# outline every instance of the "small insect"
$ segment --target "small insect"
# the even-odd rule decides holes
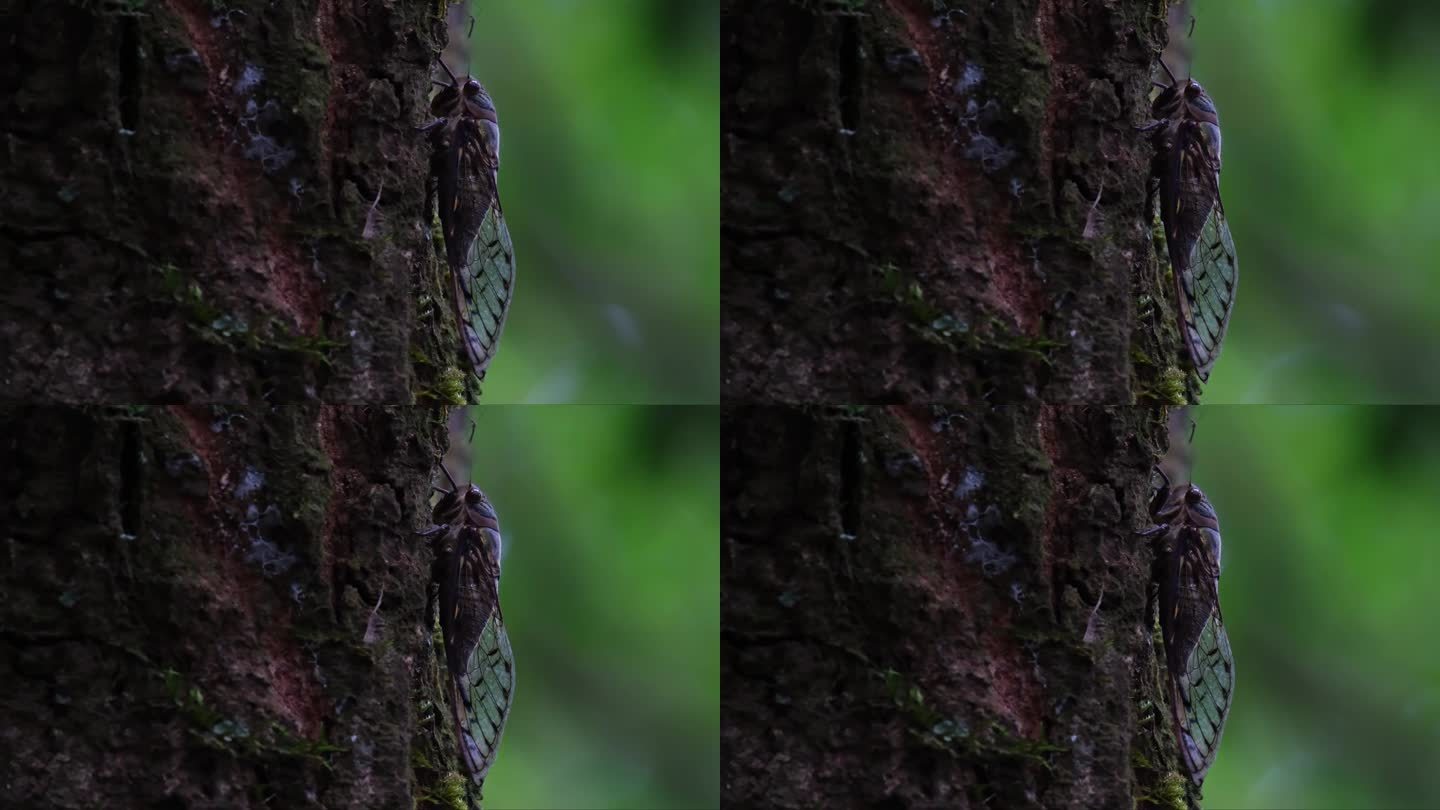
[[[462,759],[477,790],[483,787],[484,780],[494,762],[513,699],[514,675],[513,653],[503,622],[498,593],[502,542],[497,514],[483,492],[472,484],[461,490],[451,477],[452,489],[443,493],[431,512],[435,525],[420,534],[431,539],[434,558],[428,610],[432,619],[437,601],[449,677],[448,693]]]
[[[441,60],[436,59],[450,79],[430,102],[434,120],[419,128],[430,135],[432,152],[426,199],[427,209],[432,199],[437,200],[447,260],[453,279],[453,298],[462,340],[462,350],[472,372],[482,382],[496,353],[513,295],[516,268],[513,247],[498,195],[498,173],[500,162],[500,131],[494,103],[481,83],[467,74],[463,83]]]
[[[1162,58],[1161,64],[1172,83],[1154,83],[1161,90],[1151,105],[1155,120],[1140,130],[1151,133],[1156,153],[1152,165],[1151,196],[1158,190],[1167,248],[1176,286],[1182,333],[1190,362],[1201,383],[1207,381],[1221,348],[1235,300],[1238,275],[1236,253],[1219,192],[1221,161],[1221,132],[1215,105],[1201,85],[1189,78],[1179,83]]]
[[[1217,753],[1233,695],[1234,663],[1219,604],[1218,587],[1221,546],[1218,518],[1205,494],[1190,483],[1172,486],[1169,477],[1160,467],[1154,468],[1163,481],[1149,505],[1156,525],[1141,535],[1164,538],[1154,573],[1158,582],[1160,617],[1169,682],[1169,696],[1179,751],[1194,784],[1200,786]]]

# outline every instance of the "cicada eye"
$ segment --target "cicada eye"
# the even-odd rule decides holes
[[[1197,83],[1193,81],[1190,81],[1185,88],[1185,94],[1188,99],[1193,99],[1197,98],[1203,94],[1203,88]]]
[[[465,500],[467,504],[472,505],[478,504],[483,500],[483,496],[480,490],[472,484],[465,494]]]
[[[472,97],[478,95],[480,91],[480,85],[477,80],[471,79],[465,84],[464,91],[467,97]]]

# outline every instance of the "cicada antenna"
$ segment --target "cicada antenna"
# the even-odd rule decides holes
[[[1154,465],[1154,471],[1160,475],[1163,481],[1163,488],[1168,491],[1171,487],[1171,481],[1168,475],[1165,471],[1162,466],[1157,464],[1158,465]]]
[[[476,19],[472,13],[469,20],[469,28],[467,34],[467,40],[473,38],[473,32]],[[466,66],[467,78],[469,77],[469,67],[468,63],[470,50],[467,46],[466,53],[466,58],[467,62]]]
[[[1179,85],[1178,81],[1166,62],[1163,57],[1159,61],[1163,69],[1172,82],[1171,86]]]
[[[457,77],[455,75],[448,67],[441,57],[437,56],[435,58],[435,62],[441,66],[451,80],[452,84],[459,84]]]
[[[452,486],[452,491],[458,490],[458,485],[445,464],[441,464],[442,469]]]

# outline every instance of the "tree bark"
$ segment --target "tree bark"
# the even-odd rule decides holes
[[[1165,445],[1165,422],[1156,409],[1029,405],[988,408],[910,406],[834,409],[735,406],[723,415],[722,570],[722,791],[736,807],[1185,807],[1189,799],[1160,688],[1164,674],[1150,598],[1151,550],[1135,533],[1151,523],[1146,510],[1151,463]]]
[[[0,584],[1,780],[5,805],[35,808],[447,807],[459,793],[452,737],[438,690],[440,667],[423,621],[429,554],[412,533],[428,523],[429,482],[446,440],[441,411],[315,406],[239,410],[215,407],[101,409],[31,408],[4,412],[0,472],[0,523],[4,528]]]
[[[801,403],[1037,401],[1098,403],[1183,402],[1185,393],[1170,297],[1156,263],[1150,215],[1144,209],[1151,147],[1133,128],[1147,120],[1151,69],[1165,40],[1166,0],[1039,0],[970,4],[893,0],[728,0],[723,7],[722,140],[723,385],[728,401]]]
[[[412,129],[424,120],[430,62],[444,41],[446,3],[426,0],[201,3],[197,0],[6,0],[0,76],[0,262],[12,270],[0,295],[0,377],[11,400],[76,402],[231,402],[252,398],[371,402],[455,401],[461,395],[447,285],[422,218],[426,144]]]

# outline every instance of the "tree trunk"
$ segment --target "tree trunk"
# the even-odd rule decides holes
[[[1029,405],[992,408],[900,406],[830,410],[759,407],[731,408],[723,417],[722,570],[722,791],[736,807],[1182,807],[1189,799],[1159,685],[1164,675],[1149,597],[1152,552],[1135,533],[1150,524],[1146,509],[1151,463],[1166,441],[1164,419],[1153,409]]]
[[[1151,71],[1166,34],[1166,0],[1023,0],[962,4],[915,0],[728,0],[723,7],[722,139],[723,382],[728,400],[754,402],[1075,402],[1117,404],[1184,401],[1185,385],[1168,289],[1157,269],[1150,218],[1144,210],[1151,146],[1134,128],[1147,121]]]
[[[13,269],[0,296],[0,373],[9,399],[72,402],[184,401],[193,404],[247,399],[397,402],[458,399],[461,389],[448,313],[448,282],[435,258],[422,216],[426,144],[413,130],[425,117],[429,64],[445,39],[444,2],[425,0],[200,3],[189,0],[6,0],[0,65],[0,264]]]
[[[723,153],[724,384],[730,401],[813,404],[732,407],[723,421],[722,566],[722,789],[735,806],[1038,807],[1182,807],[1196,799],[1180,771],[1164,702],[1151,595],[1152,550],[1135,532],[1146,527],[1151,465],[1167,444],[1163,407],[1186,398],[1178,341],[1145,200],[1152,146],[1134,127],[1147,121],[1151,71],[1166,35],[1165,0],[1027,0],[959,5],[912,0],[731,0],[724,6]]]
[[[438,696],[439,665],[423,622],[429,551],[412,533],[428,523],[428,486],[447,434],[441,411],[313,406],[244,410],[180,406],[163,409],[22,409],[5,412],[0,447],[0,522],[5,528],[0,587],[0,697],[5,719],[0,735],[0,776],[5,806],[80,808],[392,807],[441,806],[457,788],[453,742]]]

